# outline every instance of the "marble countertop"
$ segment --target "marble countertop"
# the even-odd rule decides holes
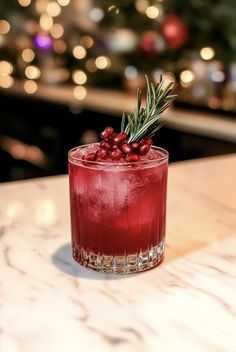
[[[71,351],[124,352],[236,352],[236,165],[236,154],[171,164],[169,173],[167,235],[167,247],[165,260],[159,267],[144,273],[126,276],[111,276],[90,271],[79,266],[71,259],[68,190],[68,181],[67,176],[54,177],[2,184],[0,186],[0,333],[0,352],[66,352]]]

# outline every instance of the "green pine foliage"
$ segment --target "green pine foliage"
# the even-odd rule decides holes
[[[121,125],[121,132],[125,132],[128,136],[128,142],[138,141],[143,138],[152,138],[156,133],[162,126],[164,122],[160,122],[160,118],[162,113],[167,109],[176,97],[177,96],[171,94],[174,82],[173,81],[167,84],[168,85],[164,88],[165,81],[160,76],[160,82],[155,85],[150,81],[146,75],[147,88],[146,101],[146,108],[142,107],[142,92],[139,88],[137,91],[137,107],[135,111],[127,114],[123,113]]]

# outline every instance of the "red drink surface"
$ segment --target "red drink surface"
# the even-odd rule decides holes
[[[73,250],[83,250],[100,255],[119,256],[133,254],[146,251],[153,247],[157,246],[164,240],[165,232],[166,192],[168,161],[168,154],[160,148],[153,147],[148,154],[142,157],[140,161],[133,163],[124,162],[120,163],[107,161],[99,162],[83,162],[81,156],[99,147],[95,145],[76,148],[69,152],[70,199],[71,205],[71,221]]]

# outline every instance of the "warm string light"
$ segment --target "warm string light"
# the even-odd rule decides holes
[[[26,7],[30,5],[31,4],[31,0],[18,0],[18,2],[22,7]]]
[[[10,75],[13,71],[13,65],[7,61],[2,60],[1,62],[0,60],[0,75],[2,76],[6,76]]]
[[[33,80],[26,80],[24,84],[24,88],[26,92],[26,93],[30,94],[34,94],[37,90],[38,88],[37,83]]]
[[[57,0],[58,4],[61,6],[68,6],[70,4],[70,0]]]
[[[23,50],[21,55],[23,60],[28,63],[32,62],[34,60],[35,56],[35,54],[32,49],[28,48],[27,48]]]
[[[36,10],[39,14],[39,25],[42,32],[38,32],[34,39],[34,43],[37,48],[48,50],[52,46],[53,50],[59,55],[64,53],[67,48],[66,43],[62,40],[60,40],[64,33],[64,27],[59,23],[54,23],[54,18],[61,14],[61,6],[68,6],[71,0],[59,0],[55,1],[43,0],[36,0],[35,4]],[[24,83],[24,89],[27,94],[33,94],[37,91],[38,86],[35,80],[39,79],[41,75],[41,72],[39,68],[33,65],[30,65],[25,68],[25,75],[27,79]],[[73,72],[72,77],[73,82],[77,85],[73,92],[75,99],[82,100],[86,97],[87,91],[83,86],[87,80],[87,76],[85,72],[81,70],[77,70]],[[79,60],[85,58],[87,54],[87,49],[91,48],[94,44],[94,39],[89,35],[83,35],[80,39],[79,44],[74,47],[72,51],[74,57]],[[9,62],[1,62],[0,69],[1,78],[0,83],[0,87],[11,87],[14,81],[10,75],[14,69]],[[110,67],[110,59],[105,56],[100,56],[95,59],[90,59],[86,61],[88,71],[94,72],[98,69],[104,69]],[[22,46],[21,58],[27,63],[31,63],[35,58],[35,53],[31,48]],[[103,11],[99,8],[93,8],[90,12],[90,18],[94,21],[100,21],[104,15]],[[9,22],[5,20],[0,20],[0,34],[5,34],[9,32],[10,28]],[[25,7],[31,5],[31,0],[18,0],[19,4]],[[110,7],[109,11],[117,11],[117,8]],[[50,35],[57,40],[50,39]]]
[[[38,21],[41,31],[36,34],[34,39],[34,43],[37,48],[48,50],[52,47],[55,52],[60,55],[64,53],[67,48],[66,43],[62,40],[60,40],[64,33],[64,28],[62,24],[58,23],[54,23],[54,18],[61,14],[61,6],[67,6],[70,4],[70,0],[59,0],[55,1],[43,0],[36,0],[35,3],[36,10],[39,14],[39,19]],[[26,93],[33,94],[37,91],[38,86],[35,80],[39,79],[41,75],[40,69],[33,65],[25,67],[25,75],[27,79],[24,83],[24,89]],[[10,75],[13,70],[13,66],[6,61],[0,61],[0,87],[9,88],[13,85],[14,80]],[[87,54],[87,49],[91,48],[94,44],[93,38],[89,35],[85,35],[80,38],[80,45],[74,46],[73,53],[74,57],[78,59],[83,59]],[[27,46],[30,46],[30,42],[21,46],[21,52],[20,57],[27,63],[31,63],[35,58],[35,52]],[[87,79],[86,73],[80,70],[78,70],[73,72],[72,79],[78,85],[82,85],[86,83]],[[9,22],[3,18],[0,22],[0,34],[3,35],[8,33],[11,27]],[[83,100],[87,93],[86,89],[83,87],[75,87],[74,95],[76,99]],[[20,5],[24,7],[28,6],[33,2],[30,0],[17,0]],[[91,16],[98,16],[98,12],[93,10]],[[66,69],[67,76],[62,78],[68,79],[69,73]],[[35,26],[37,26],[37,22],[35,22]],[[32,34],[35,33],[33,29]],[[51,41],[53,37],[55,40]]]
[[[56,2],[49,2],[47,6],[47,11],[48,15],[52,16],[50,17],[55,17],[59,16],[61,12],[61,8],[59,4]]]
[[[74,47],[73,50],[73,56],[78,59],[82,59],[87,55],[87,51],[86,50],[83,46],[79,45],[78,45]]]
[[[31,65],[32,66],[27,66],[25,69],[25,74],[28,79],[38,79],[40,77],[41,73],[40,69],[38,67]]]
[[[85,72],[81,70],[77,70],[73,72],[72,78],[74,82],[75,83],[79,85],[81,85],[85,84],[87,80],[87,76]]]
[[[205,47],[200,50],[200,55],[202,58],[202,59],[206,60],[210,60],[215,56],[215,52],[213,48],[209,47]]]
[[[73,94],[75,98],[76,99],[82,101],[80,100],[84,100],[87,94],[87,91],[85,87],[81,86],[76,86],[73,91]]]
[[[1,76],[0,74],[0,87],[3,88],[8,89],[6,88],[11,88],[13,86],[14,82],[14,81],[13,77],[9,75],[10,76]]]
[[[60,24],[56,24],[58,23],[54,24],[50,30],[50,32],[53,38],[57,39],[63,36],[64,32],[64,29],[62,25]]]
[[[105,69],[110,68],[111,64],[111,61],[109,57],[105,56],[100,56],[96,58],[95,63],[95,64],[97,68],[103,70],[101,69]]]
[[[7,89],[7,88],[11,88],[14,83],[14,80],[11,74],[13,71],[13,66],[10,62],[2,60],[1,62],[0,60],[0,87]]]
[[[3,35],[8,33],[10,30],[10,24],[7,20],[3,19],[1,20],[0,21],[0,34],[4,34]]]
[[[181,86],[185,88],[186,87],[187,87],[192,84],[192,82],[194,79],[194,75],[192,71],[188,70],[185,70],[181,72],[180,77],[180,82]]]
[[[46,13],[45,13],[41,15],[39,21],[40,26],[43,31],[49,31],[53,25],[53,18],[49,15]]]
[[[146,12],[147,17],[151,19],[154,19],[158,17],[160,13],[160,11],[158,7],[154,6],[148,6],[145,12]]]

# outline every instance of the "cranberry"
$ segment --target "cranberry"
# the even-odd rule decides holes
[[[140,145],[139,152],[140,155],[144,155],[147,154],[150,148],[150,145],[145,143],[145,144]]]
[[[101,149],[102,148],[109,149],[111,148],[111,144],[110,143],[106,141],[102,141],[100,144]]]
[[[88,161],[92,161],[96,160],[96,156],[95,153],[89,153],[85,154],[82,158],[84,160]]]
[[[135,162],[139,160],[139,155],[135,154],[129,154],[128,156],[127,154],[125,160],[128,162]]]
[[[113,138],[115,144],[118,144],[125,141],[127,138],[127,134],[124,132],[117,134],[114,138],[114,140]]]
[[[125,143],[121,145],[121,150],[126,154],[131,154],[132,152],[132,147],[127,143]]]
[[[115,144],[114,139],[117,135],[117,133],[113,133],[109,138],[109,140],[108,138],[109,143],[113,144],[114,142]]]
[[[142,139],[140,140],[140,144],[148,144],[150,147],[153,143],[153,142],[151,138],[147,138],[149,139]]]
[[[110,156],[112,160],[119,160],[123,155],[122,151],[119,149],[115,149],[117,150],[114,150],[110,152]]]
[[[139,147],[139,142],[133,142],[132,141],[131,146],[133,150],[137,150]]]
[[[103,148],[99,150],[97,150],[97,151],[95,155],[96,155],[96,158],[107,159],[109,155],[107,154],[109,154],[107,149]]]
[[[113,130],[114,131],[112,127],[106,127],[104,131],[100,134],[100,137],[103,139],[105,139],[109,137],[113,134]]]
[[[149,145],[150,147],[153,143],[153,140],[150,138],[149,138],[145,140],[145,143]]]

